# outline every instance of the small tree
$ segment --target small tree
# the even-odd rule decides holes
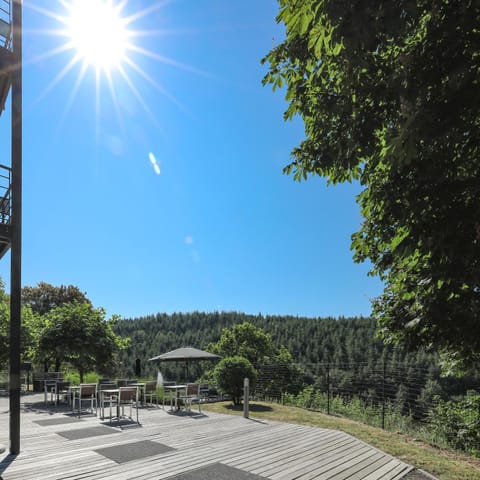
[[[257,379],[257,373],[250,361],[243,357],[239,356],[234,356],[222,359],[215,368],[214,373],[215,382],[220,390],[221,391],[231,396],[234,405],[240,405],[243,392],[243,386],[244,378],[249,378],[252,386]]]
[[[234,325],[229,329],[223,329],[220,339],[216,343],[212,343],[207,346],[207,350],[213,353],[216,353],[224,357],[231,356],[240,356],[247,359],[256,367],[268,358],[275,356],[276,350],[271,335],[249,322]]]
[[[45,315],[45,325],[39,339],[38,355],[42,358],[54,358],[56,371],[60,368],[61,362],[68,362],[78,369],[81,382],[85,373],[92,369],[99,371],[106,372],[113,368],[117,352],[128,344],[126,340],[119,337],[112,331],[112,321],[106,320],[104,310],[100,308],[94,308],[88,303],[67,303],[59,307],[55,308]]]
[[[272,397],[278,397],[285,392],[297,393],[303,386],[304,374],[293,362],[292,356],[284,345],[276,346],[270,334],[249,322],[242,323],[233,325],[230,329],[223,329],[219,342],[208,344],[207,350],[225,357],[239,356],[247,359],[257,371],[259,391],[265,396]]]

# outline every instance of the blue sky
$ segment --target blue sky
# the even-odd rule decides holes
[[[50,0],[30,0],[24,4],[24,117],[23,286],[44,282],[77,285],[97,305],[128,318],[158,312],[232,310],[254,313],[311,316],[369,315],[371,298],[381,293],[380,281],[367,277],[368,265],[353,264],[349,236],[358,229],[361,220],[354,196],[360,191],[357,185],[326,186],[324,179],[314,178],[299,184],[281,173],[292,149],[304,137],[301,121],[283,122],[284,94],[261,85],[266,69],[259,61],[283,36],[283,29],[274,21],[279,7],[275,0],[176,0],[169,2],[153,0],[129,0],[122,11],[123,18],[145,11],[126,27],[141,34],[129,38],[136,50],[126,51],[134,66],[122,64],[127,80],[115,67],[111,72],[114,96],[103,72],[99,77],[99,87],[92,65],[81,75],[81,61],[60,76],[77,51],[69,49],[55,54],[70,38],[45,32],[65,28],[58,17],[68,15],[63,3]],[[1,163],[9,163],[9,103],[0,118]],[[0,275],[9,283],[10,254],[0,261]]]

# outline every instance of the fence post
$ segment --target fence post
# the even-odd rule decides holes
[[[386,361],[384,357],[383,366],[382,387],[382,429],[385,429],[385,390],[386,370]]]
[[[330,366],[328,362],[327,365],[327,414],[330,415]]]
[[[244,392],[243,397],[244,401],[243,406],[244,406],[243,410],[243,414],[244,418],[249,418],[249,379],[245,377],[244,382]]]

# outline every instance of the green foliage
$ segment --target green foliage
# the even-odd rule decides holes
[[[68,371],[64,376],[64,380],[69,382],[73,385],[78,385],[83,382],[80,380],[80,376],[79,372],[75,371]],[[97,383],[100,377],[98,373],[94,372],[88,372],[84,374],[83,383]]]
[[[435,434],[446,440],[448,444],[459,450],[463,450],[475,456],[480,456],[480,395],[472,391],[469,395],[457,401],[439,402],[430,415],[431,421]]]
[[[85,293],[81,292],[78,287],[71,285],[66,286],[62,285],[57,287],[45,282],[39,282],[36,287],[27,286],[22,288],[22,304],[30,306],[33,312],[42,315],[57,307],[61,306],[66,303],[86,303],[91,304]]]
[[[257,372],[251,362],[247,359],[241,356],[234,356],[223,358],[217,365],[214,370],[214,376],[215,382],[221,392],[228,394],[231,398],[233,403],[237,405],[241,404],[241,399],[243,395],[244,378],[249,378],[250,382],[250,389],[254,387],[257,376]]]
[[[317,174],[326,177],[330,183],[358,180],[364,188],[357,199],[364,219],[360,229],[351,237],[355,261],[372,261],[372,275],[378,275],[385,284],[384,292],[373,304],[373,313],[378,322],[380,335],[388,342],[403,342],[413,349],[423,346],[443,353],[453,366],[471,365],[480,358],[480,190],[480,118],[478,114],[480,95],[478,81],[480,70],[480,3],[470,0],[411,0],[395,1],[279,0],[280,8],[277,20],[285,24],[287,39],[272,50],[263,61],[270,65],[263,82],[275,88],[286,86],[287,120],[299,115],[304,122],[306,139],[292,151],[293,160],[284,170],[298,180]]]
[[[444,402],[439,398],[429,414],[430,423],[418,422],[411,416],[402,412],[402,406],[395,402],[387,401],[384,408],[385,427],[390,430],[403,432],[424,440],[438,446],[447,447],[466,452],[473,456],[480,456],[480,395],[472,393],[467,396],[455,401]],[[322,392],[310,385],[296,395],[287,394],[282,398],[285,405],[327,412],[327,408],[335,415],[340,416],[378,427],[382,426],[382,405],[363,399],[358,396],[345,397],[334,395],[328,400],[326,392]]]
[[[220,339],[215,343],[211,343],[207,346],[207,350],[225,357],[240,356],[247,359],[252,364],[259,374],[259,383],[256,390],[261,392],[264,397],[274,397],[280,392],[298,390],[298,379],[302,377],[302,373],[298,367],[293,364],[292,356],[284,345],[275,346],[271,335],[250,322],[245,321],[234,325],[230,328],[223,329]],[[206,377],[208,378],[208,371]]]
[[[22,361],[28,361],[33,358],[38,339],[38,329],[40,321],[39,316],[33,313],[31,309],[28,305],[23,305],[21,312],[22,319],[21,334],[22,353],[21,358]],[[0,368],[5,367],[8,360],[10,323],[10,302],[9,295],[5,292],[3,280],[0,278]]]
[[[84,374],[91,370],[104,373],[108,373],[114,370],[116,355],[119,350],[127,346],[127,341],[119,337],[113,332],[111,322],[106,320],[104,310],[100,308],[96,309],[88,303],[66,303],[51,310],[44,316],[44,325],[40,335],[37,353],[38,359],[55,359],[57,372],[63,362],[67,362],[79,371],[80,379],[83,383]]]
[[[216,343],[212,343],[207,346],[207,350],[220,355],[224,357],[229,356],[241,356],[249,360],[253,365],[257,366],[268,358],[270,358],[277,353],[274,346],[271,335],[249,322],[244,322],[234,325],[228,329],[223,329],[220,339]]]

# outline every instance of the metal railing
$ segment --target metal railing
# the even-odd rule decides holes
[[[456,416],[466,404],[465,424],[480,425],[480,366],[464,377],[441,376],[439,366],[407,364],[384,360],[370,363],[355,362],[351,363],[287,364],[260,365],[257,369],[258,376],[250,393],[253,399],[279,403],[348,418],[374,426],[417,436],[440,446],[451,445],[461,450],[468,448],[480,457],[480,437],[471,438],[474,427],[462,429],[462,425],[457,428],[459,437],[464,436],[465,442],[461,438],[449,439],[450,431],[442,434],[437,416],[441,414],[456,421]],[[446,432],[451,425],[442,427]]]
[[[9,49],[11,44],[12,36],[12,20],[11,16],[12,12],[11,5],[11,0],[0,0],[0,46]]]
[[[12,201],[11,194],[11,168],[0,164],[0,224],[6,225],[10,224],[11,218]]]

